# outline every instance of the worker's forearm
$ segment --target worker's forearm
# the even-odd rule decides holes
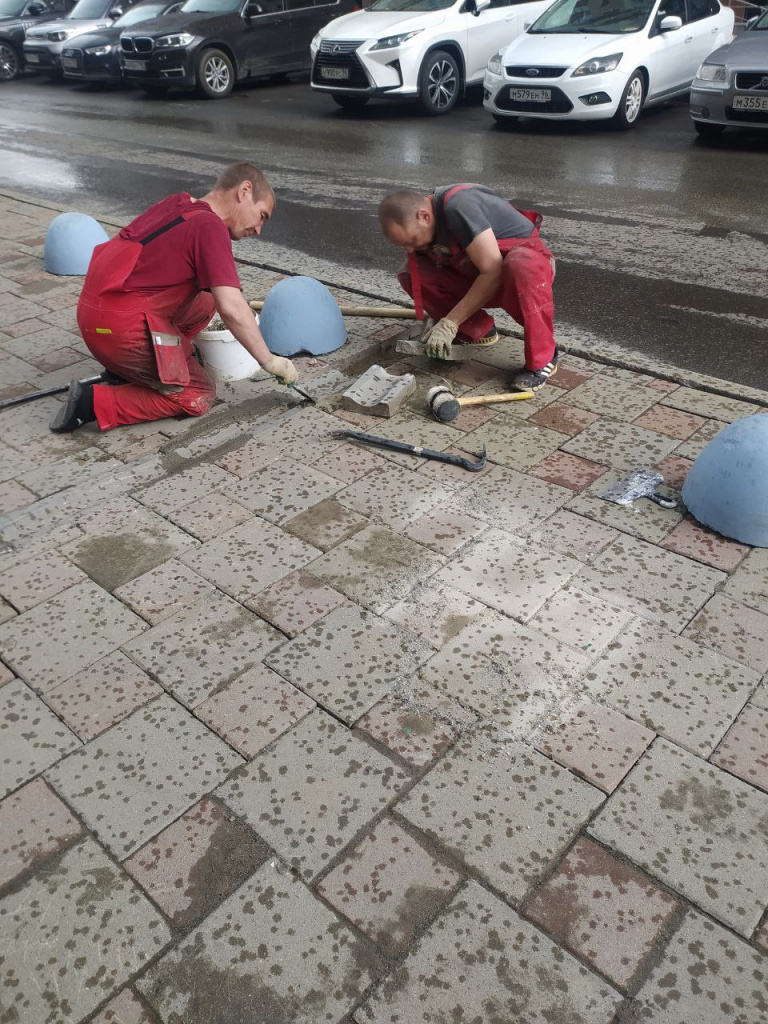
[[[226,327],[243,347],[262,365],[270,359],[270,352],[262,336],[252,311],[244,298],[241,306],[217,310]]]
[[[501,283],[501,269],[479,274],[465,295],[447,315],[448,319],[459,325],[465,321],[485,305],[498,290]]]

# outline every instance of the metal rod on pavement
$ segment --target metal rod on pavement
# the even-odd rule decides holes
[[[14,397],[0,401],[0,411],[7,408],[18,405],[52,395],[63,393],[69,390],[70,384],[65,384],[19,396]],[[101,374],[88,378],[82,379],[79,383],[86,384],[92,384],[103,382]]]
[[[390,307],[356,306],[343,305],[339,307],[343,316],[351,316],[384,318],[401,319],[416,319],[415,310],[404,307]],[[264,300],[254,300],[249,302],[250,307],[256,311],[263,309]]]

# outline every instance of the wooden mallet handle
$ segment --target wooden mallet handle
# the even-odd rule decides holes
[[[535,397],[533,391],[517,392],[487,395],[464,398],[458,398],[457,400],[460,406],[479,406],[531,399]]]
[[[343,316],[403,319],[416,319],[414,309],[403,307],[347,306],[341,304],[340,309]],[[259,312],[264,306],[264,300],[255,300],[249,302],[250,307]]]

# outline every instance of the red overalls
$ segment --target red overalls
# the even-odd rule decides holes
[[[555,352],[553,325],[554,313],[552,287],[554,276],[554,258],[539,236],[540,213],[520,210],[535,225],[532,234],[526,238],[497,239],[503,257],[502,278],[499,290],[487,303],[488,307],[504,309],[524,328],[525,367],[530,370],[542,369],[553,357]],[[409,254],[408,263],[398,276],[401,286],[414,300],[417,318],[422,319],[424,310],[436,321],[446,316],[465,295],[479,272],[467,255],[456,242],[451,242],[450,253],[441,254],[434,249]],[[459,326],[460,335],[471,341],[480,339],[494,328],[493,318],[482,308]],[[443,207],[455,193],[471,186],[461,185],[449,190],[443,198]]]
[[[185,413],[192,416],[202,415],[210,409],[215,397],[215,384],[195,358],[190,340],[209,323],[215,311],[214,301],[210,294],[200,291],[195,281],[188,281],[148,296],[125,290],[125,283],[131,274],[143,247],[198,212],[191,209],[138,242],[118,236],[94,249],[77,309],[78,326],[89,350],[104,367],[127,382],[116,386],[94,385],[94,412],[101,430],[108,430],[120,425],[154,420]]]

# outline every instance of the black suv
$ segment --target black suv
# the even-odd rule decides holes
[[[0,81],[12,80],[19,75],[24,68],[22,45],[26,30],[30,25],[61,18],[73,8],[75,0],[0,0]]]
[[[75,37],[71,44],[62,49],[61,64],[64,78],[74,81],[120,84],[122,77],[119,61],[120,35],[129,27],[176,12],[182,5],[182,0],[145,0],[129,10],[107,27]]]
[[[121,35],[121,64],[125,80],[150,92],[162,92],[173,86],[196,89],[206,98],[220,98],[229,94],[236,82],[252,77],[280,74],[310,69],[310,43],[315,34],[332,19],[360,7],[355,0],[201,0],[186,0],[178,13],[143,25]]]

